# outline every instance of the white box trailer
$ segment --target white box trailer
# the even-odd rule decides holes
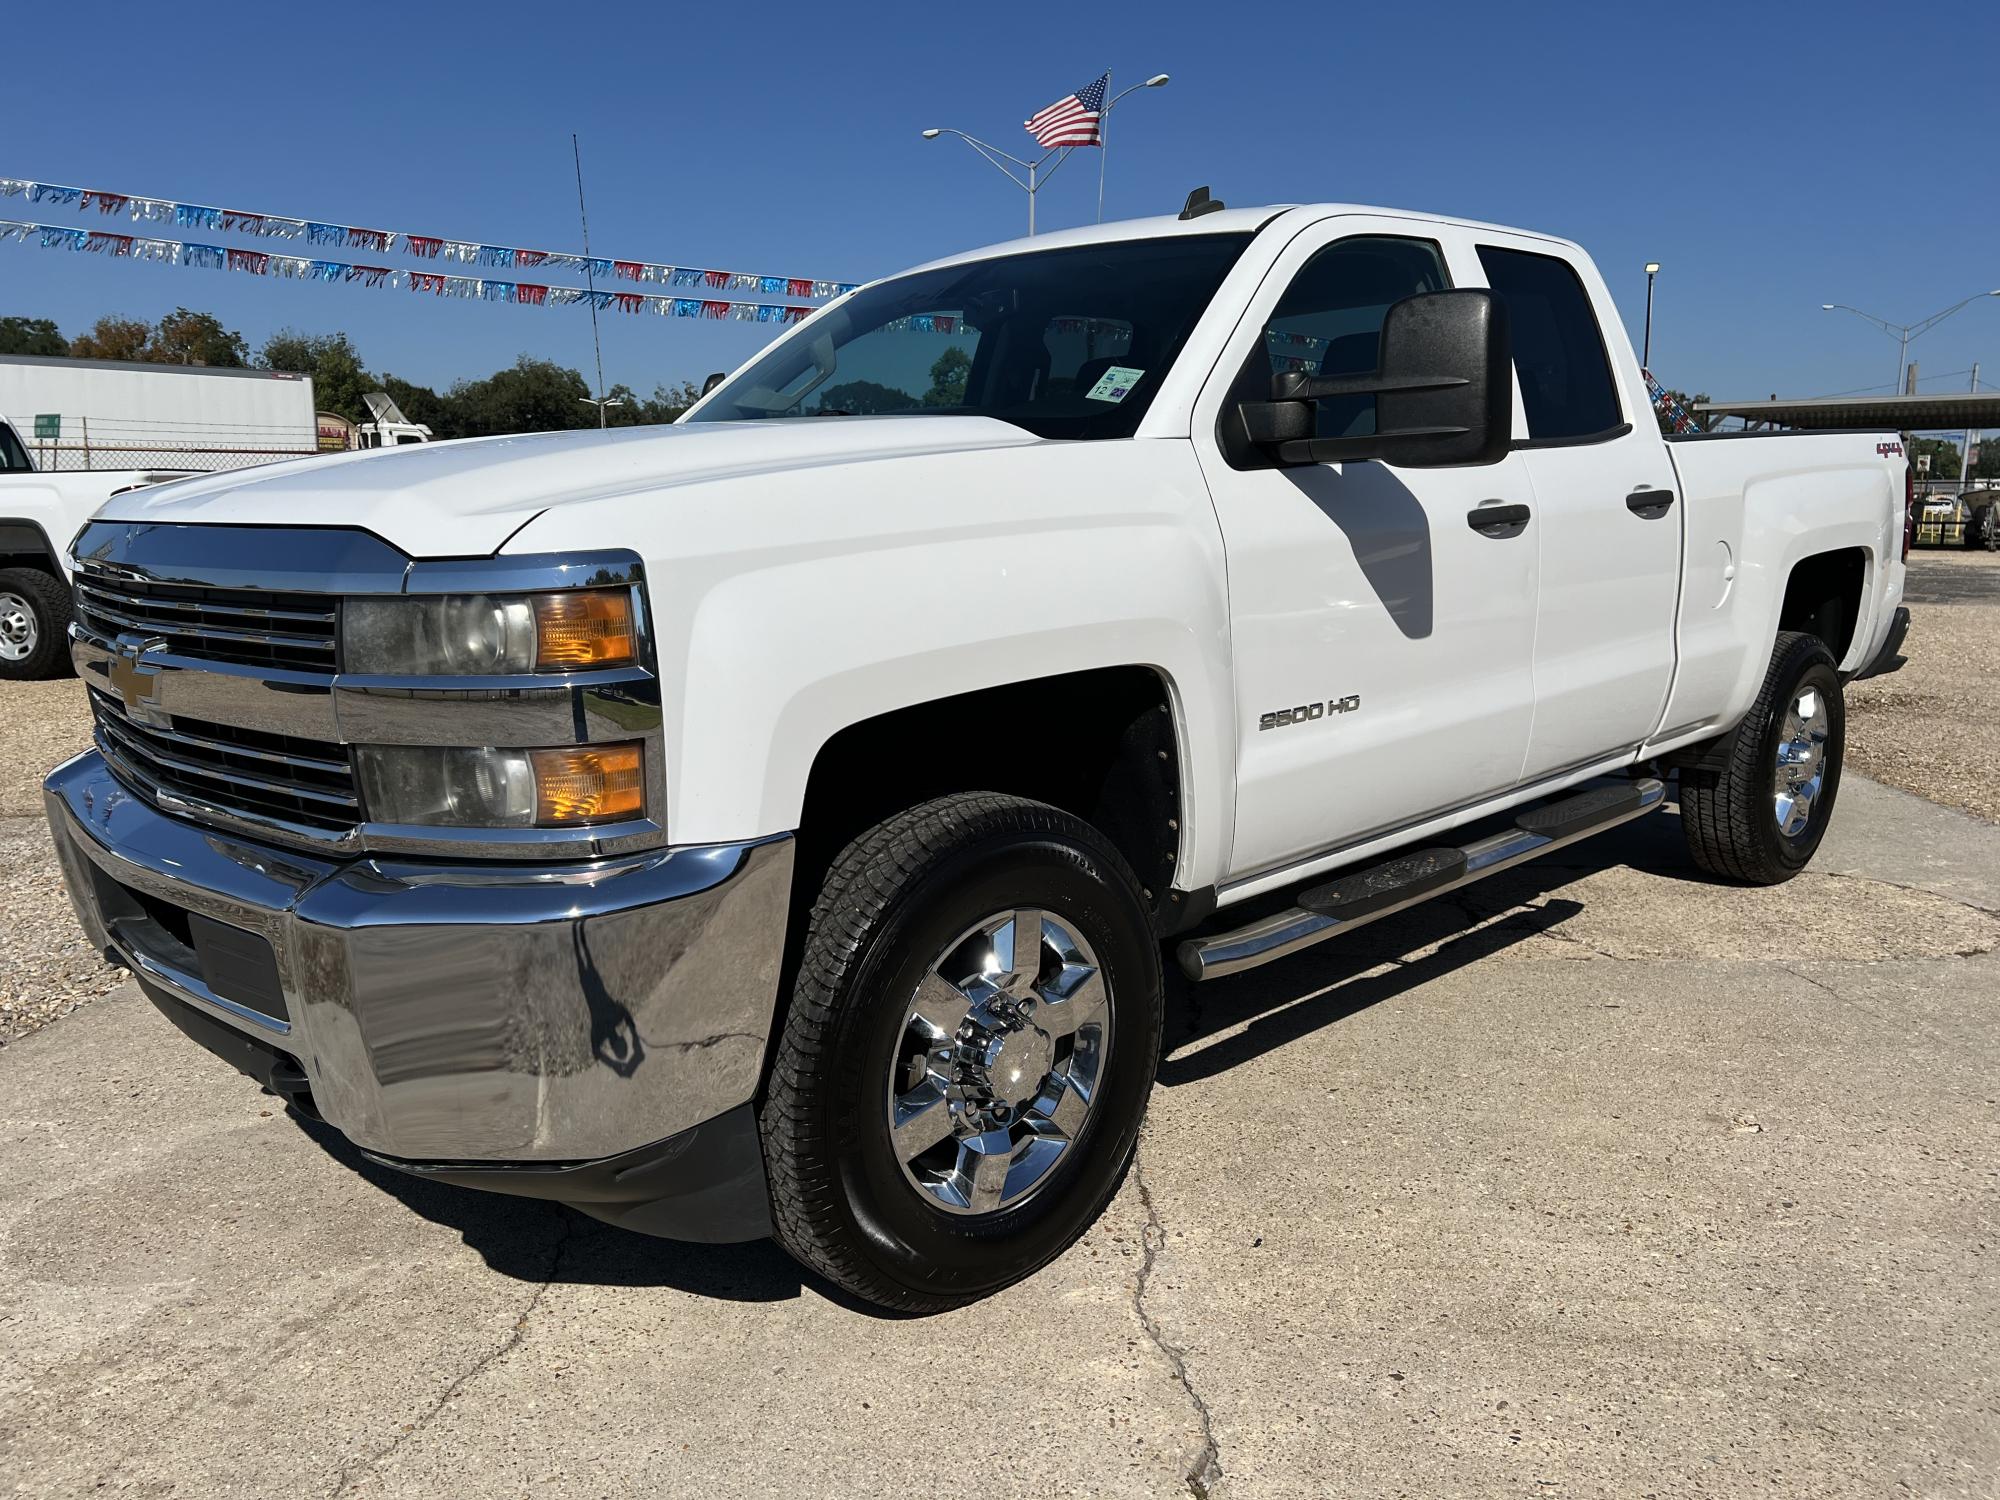
[[[41,470],[164,468],[205,471],[231,469],[312,454],[320,449],[312,378],[285,372],[30,356],[0,356],[0,409],[18,422]]]

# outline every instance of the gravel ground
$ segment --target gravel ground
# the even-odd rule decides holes
[[[0,684],[0,800],[0,868],[7,876],[0,884],[0,1047],[114,988],[125,977],[90,949],[71,915],[62,877],[43,819],[39,782],[50,769],[89,744],[89,720],[82,689],[74,677],[50,681]]]
[[[1914,556],[1910,584],[1913,620],[1903,669],[1849,689],[1848,763],[1857,771],[1931,800],[2000,822],[2000,785],[1989,769],[2000,762],[2000,553],[1926,552]],[[122,976],[87,948],[68,910],[62,879],[41,820],[39,782],[48,770],[89,743],[88,713],[80,686],[73,678],[49,682],[0,684],[0,822],[0,867],[12,877],[0,887],[0,1047],[113,988]]]
[[[40,818],[0,818],[0,865],[7,877],[0,885],[0,987],[0,1047],[116,987],[126,975],[104,962],[86,941],[69,908],[61,872],[45,825]]]
[[[50,769],[88,746],[90,739],[89,715],[82,686],[74,677],[49,681],[0,683],[0,743],[6,750],[0,757],[0,819],[42,816],[40,782]]]
[[[1991,771],[2000,761],[2000,553],[1942,551],[1913,554],[1908,591],[1913,623],[1902,653],[1908,660],[1897,672],[1852,685],[1848,694],[1848,764],[1857,771],[1939,803],[2000,822],[2000,784]]]

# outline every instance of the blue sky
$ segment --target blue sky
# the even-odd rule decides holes
[[[1652,363],[1668,384],[1730,396],[1823,394],[1890,384],[1896,343],[1828,300],[1908,323],[2000,281],[2000,171],[1995,162],[2000,5],[1830,3],[1668,8],[1624,4],[991,7],[940,6],[563,7],[545,3],[353,8],[101,4],[17,7],[7,24],[11,79],[0,174],[502,244],[578,246],[569,132],[582,136],[595,254],[857,280],[1021,231],[1025,200],[958,142],[921,140],[922,126],[957,126],[1025,156],[1024,116],[1110,66],[1116,87],[1167,70],[1171,85],[1130,97],[1113,119],[1107,215],[1171,212],[1197,183],[1233,204],[1338,200],[1432,209],[1555,232],[1580,240],[1603,265],[1636,336],[1648,258],[1660,260]],[[70,334],[108,311],[155,318],[178,303],[214,311],[256,344],[278,327],[349,331],[372,369],[442,386],[533,353],[590,370],[590,319],[581,309],[519,308],[124,262],[0,245],[0,312],[52,317]],[[750,326],[605,315],[605,377],[641,389],[737,363],[769,333]],[[1984,378],[2000,386],[2000,297],[1971,306],[1911,348],[1927,378],[1985,363]],[[1096,158],[1084,152],[1042,194],[1044,228],[1090,221]],[[112,227],[72,209],[25,209],[0,201],[0,216]]]

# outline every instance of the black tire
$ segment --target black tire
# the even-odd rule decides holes
[[[890,1309],[925,1313],[971,1302],[1029,1275],[1067,1248],[1103,1210],[1130,1160],[1159,1059],[1164,1007],[1158,945],[1139,883],[1112,845],[1091,825],[1047,805],[1009,796],[976,792],[936,799],[881,822],[851,842],[832,863],[815,903],[760,1115],[777,1239],[797,1258],[852,1294]],[[1096,954],[1110,1005],[1110,1037],[1095,1099],[1077,1137],[1036,1189],[1014,1206],[975,1216],[955,1215],[936,1205],[907,1180],[891,1144],[884,1106],[909,998],[939,953],[970,926],[1013,906],[1037,906],[1082,934]]]
[[[23,608],[32,643],[23,656],[0,653],[0,680],[34,680],[68,674],[70,660],[67,628],[72,618],[72,591],[61,578],[34,568],[0,569],[0,601],[18,600]],[[16,611],[8,604],[6,611],[10,616]]]
[[[1739,726],[1715,745],[1699,764],[1683,768],[1680,777],[1680,809],[1685,840],[1695,863],[1712,876],[1747,884],[1770,885],[1787,881],[1809,862],[1826,830],[1835,805],[1844,757],[1844,699],[1835,659],[1819,637],[1795,632],[1779,633],[1770,665],[1755,704]],[[1774,811],[1774,775],[1786,711],[1808,687],[1823,695],[1828,727],[1821,748],[1823,779],[1804,826],[1789,836],[1781,828]]]

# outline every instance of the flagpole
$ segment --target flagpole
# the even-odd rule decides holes
[[[1103,219],[1106,141],[1108,137],[1108,118],[1116,104],[1132,93],[1145,89],[1161,87],[1170,82],[1170,75],[1163,73],[1151,76],[1140,84],[1131,86],[1116,96],[1108,98],[1099,120],[1100,176],[1098,199],[1097,222],[1101,223]],[[1108,69],[1105,76],[1107,95],[1109,90],[1109,74]]]
[[[1101,224],[1103,219],[1106,165],[1106,159],[1108,155],[1108,120],[1110,108],[1108,103],[1099,121],[1100,176],[1098,192],[1096,222]],[[1104,76],[1107,95],[1110,89],[1111,73],[1107,68]]]

